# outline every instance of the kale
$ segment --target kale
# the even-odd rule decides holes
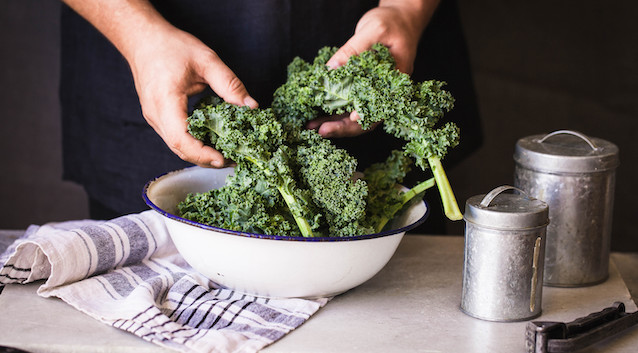
[[[440,193],[446,216],[453,220],[463,219],[441,161],[448,149],[456,146],[459,141],[459,129],[454,123],[448,122],[437,128],[440,120],[454,105],[454,99],[450,93],[443,89],[445,82],[433,80],[417,83],[413,82],[410,76],[395,69],[395,62],[388,48],[380,44],[375,44],[372,49],[351,57],[345,65],[336,69],[330,69],[325,65],[329,58],[336,52],[337,48],[322,48],[311,65],[300,58],[295,58],[288,68],[288,81],[275,91],[272,109],[284,121],[293,126],[303,126],[308,120],[316,118],[322,113],[335,114],[356,111],[361,118],[359,122],[365,130],[382,121],[384,130],[388,133],[405,140],[404,152],[415,159],[415,164],[423,170],[431,169]]]
[[[351,236],[379,232],[409,202],[422,196],[427,189],[437,184],[447,217],[454,220],[462,218],[441,162],[448,149],[459,143],[459,129],[450,122],[437,127],[442,116],[453,107],[454,99],[443,87],[446,83],[439,81],[412,82],[410,76],[395,69],[395,62],[387,48],[377,43],[371,50],[350,58],[346,65],[331,70],[325,65],[337,48],[322,48],[311,64],[297,57],[288,65],[288,80],[275,91],[272,107],[256,109],[235,106],[212,97],[202,103],[189,118],[189,133],[212,146],[237,164],[234,174],[222,188],[201,194],[190,195],[177,206],[182,217],[225,228],[263,234],[315,236]],[[361,118],[359,122],[365,130],[380,122],[387,133],[406,140],[403,151],[393,151],[385,162],[374,165],[364,171],[362,178],[357,177],[357,161],[350,155],[313,131],[304,129],[306,123],[322,114],[338,114],[356,111]],[[418,184],[405,193],[397,188],[413,164],[424,170],[431,169],[434,177]]]
[[[178,207],[181,216],[198,222],[235,230],[267,234],[312,236],[349,236],[370,233],[371,229],[361,222],[365,214],[367,190],[365,182],[354,177],[357,161],[344,150],[336,148],[329,140],[323,138],[314,131],[301,129],[285,129],[270,109],[248,109],[213,99],[200,105],[189,118],[189,133],[217,149],[227,158],[232,159],[236,163],[235,172],[222,188],[202,194],[189,195]],[[298,228],[292,227],[295,222]]]

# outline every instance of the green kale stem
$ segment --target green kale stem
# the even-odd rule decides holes
[[[282,196],[298,226],[303,237],[314,237],[314,235],[311,227],[307,220],[303,215],[301,211],[304,208],[300,204],[296,197],[286,188],[282,185],[275,186]],[[267,175],[272,175],[273,173],[268,169],[263,167],[263,165],[257,160],[248,155],[244,155],[244,158],[249,161],[256,165],[261,169],[264,170]]]
[[[299,211],[302,207],[294,196],[283,187],[279,186],[277,188],[285,201],[299,228],[303,237],[314,237],[311,227],[305,217],[304,218],[300,211]]]
[[[299,203],[296,197],[287,189],[281,185],[275,186],[282,196],[298,226],[303,237],[315,237],[311,227],[306,218],[302,215],[301,211],[303,208]],[[261,161],[256,159],[251,156],[246,154],[242,154],[245,159],[250,162],[256,165],[261,169],[265,171],[266,174],[272,176],[273,173],[262,165]]]
[[[435,178],[431,178],[418,184],[409,190],[402,194],[402,198],[400,203],[391,217],[382,217],[377,225],[375,230],[377,233],[381,232],[391,218],[407,203],[417,196],[421,194],[427,190],[435,185]]]
[[[458,205],[450,184],[440,160],[438,157],[430,157],[428,160],[436,182],[443,205],[445,214],[450,220],[461,220],[463,216],[459,209]]]

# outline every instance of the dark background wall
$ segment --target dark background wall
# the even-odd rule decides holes
[[[448,174],[462,208],[467,197],[487,192],[499,185],[511,184],[514,167],[512,156],[516,140],[522,137],[562,129],[575,130],[616,143],[620,149],[621,165],[617,172],[612,249],[638,251],[638,234],[634,217],[637,191],[638,169],[636,165],[638,149],[638,30],[638,3],[626,0],[612,2],[586,1],[549,1],[523,2],[458,0],[470,52],[486,140],[481,149]],[[0,0],[0,116],[0,229],[22,228],[34,224],[87,217],[86,197],[79,186],[61,180],[61,166],[59,108],[57,92],[59,76],[59,2],[55,0]],[[463,222],[448,223],[449,234],[463,234]]]
[[[0,228],[24,228],[30,224],[41,224],[45,222],[88,217],[86,209],[87,201],[82,189],[76,185],[62,180],[61,134],[59,116],[58,87],[59,77],[59,22],[60,2],[56,0],[0,0],[0,131],[0,224]]]

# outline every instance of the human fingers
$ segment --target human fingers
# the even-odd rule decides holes
[[[229,103],[241,106],[248,106],[251,108],[257,108],[258,104],[256,100],[251,97],[241,80],[235,74],[219,57],[217,54],[211,51],[207,58],[199,64],[200,75],[204,78],[210,87],[225,101]]]
[[[360,135],[366,132],[361,126],[358,122],[350,120],[348,116],[344,116],[340,118],[335,120],[331,119],[326,120],[321,123],[316,130],[322,137],[327,138],[352,137]]]
[[[184,95],[164,99],[156,105],[157,108],[155,116],[146,116],[146,119],[164,141],[169,148],[180,158],[194,164],[205,167],[214,167],[219,168],[225,166],[227,162],[221,153],[190,135],[187,130],[187,97]]]
[[[388,47],[396,62],[397,69],[408,74],[412,73],[420,32],[419,27],[414,25],[409,16],[406,15],[406,11],[393,7],[376,7],[364,14],[357,24],[354,35],[334,54],[327,64],[330,68],[335,68],[345,64],[350,56],[360,53],[371,48],[374,43],[381,43]]]
[[[367,28],[374,28],[374,26],[366,26],[363,31],[356,34],[341,47],[338,50],[329,60],[326,65],[332,69],[337,68],[346,64],[350,56],[359,54],[371,48],[373,44],[382,43],[388,47],[396,62],[396,68],[400,71],[408,74],[412,74],[415,54],[410,46],[406,45],[401,41],[388,39],[385,40],[377,39],[373,32],[368,32],[364,30]]]
[[[348,40],[344,45],[342,45],[328,61],[326,64],[329,67],[333,69],[337,68],[346,64],[349,58],[354,55],[357,55],[370,48],[375,42],[373,37],[365,35],[360,35],[355,33],[355,35]]]
[[[321,116],[309,121],[306,125],[306,128],[312,130],[317,130],[320,126],[326,122],[340,120],[347,116],[347,112],[346,114]]]

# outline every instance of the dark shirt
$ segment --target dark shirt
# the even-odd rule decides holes
[[[143,118],[129,67],[124,58],[97,30],[67,7],[62,6],[62,44],[60,97],[62,110],[64,178],[82,184],[90,198],[119,214],[138,212],[147,209],[141,197],[143,185],[153,177],[190,165],[174,155]],[[378,1],[324,1],[250,0],[213,2],[207,1],[152,1],[160,13],[175,26],[194,35],[218,53],[224,62],[235,72],[262,107],[270,105],[273,91],[286,80],[286,66],[296,55],[310,61],[322,46],[340,46],[352,36],[356,23],[366,11],[377,5]],[[419,81],[430,79],[443,80],[456,99],[455,109],[446,117],[461,128],[461,144],[447,156],[444,163],[448,169],[481,143],[480,123],[473,88],[468,57],[455,3],[444,0],[423,35],[412,79]],[[387,157],[390,149],[401,147],[403,143],[377,129],[360,137],[335,139],[338,145],[348,149],[359,161],[361,170],[371,163],[382,161]],[[421,173],[415,172],[405,184],[421,179]],[[202,95],[190,99],[193,105]]]

